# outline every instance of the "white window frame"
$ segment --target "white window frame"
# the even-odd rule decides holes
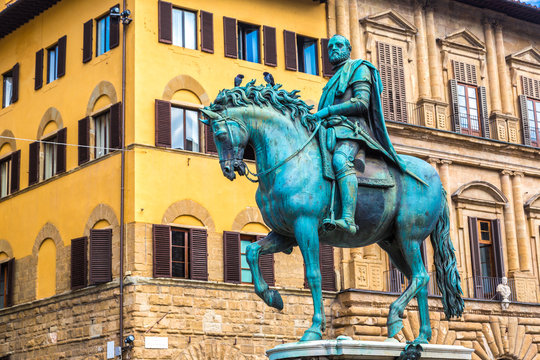
[[[194,50],[197,50],[197,12],[189,10],[178,8],[173,7],[172,12],[172,44],[176,46]],[[188,17],[192,17],[193,21],[188,29],[186,21]]]

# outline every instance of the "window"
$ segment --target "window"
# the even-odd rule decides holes
[[[317,45],[317,41],[318,40],[298,35],[297,39],[298,65],[298,71],[314,75],[318,75],[318,62]]]
[[[95,155],[94,153],[95,158],[101,157],[109,153],[110,149],[110,132],[111,128],[110,119],[110,112],[108,111],[95,117]]]
[[[102,55],[110,50],[110,23],[111,19],[109,15],[107,15],[97,20],[96,33],[96,56]]]
[[[168,277],[183,278],[195,280],[208,280],[207,265],[207,230],[195,228],[189,229],[164,225],[153,225],[153,252],[154,262],[153,271],[154,277]]]
[[[4,108],[12,104],[13,86],[13,80],[14,82],[12,71],[9,71],[3,75],[3,92],[2,103]]]
[[[252,275],[247,259],[246,253],[248,245],[257,240],[255,236],[245,235],[242,234],[240,237],[240,259],[241,281],[243,283],[253,283]]]
[[[459,83],[457,83],[457,89],[459,112],[459,120],[462,133],[478,136],[481,136],[481,131],[479,117],[477,87],[475,86]]]
[[[51,83],[52,82],[58,78],[58,45],[55,45],[48,49],[47,50],[48,65],[47,70],[48,68],[47,77],[47,83]]]
[[[44,140],[43,145],[44,160],[43,179],[45,180],[51,177],[56,174],[57,164],[57,136],[55,135]]]
[[[71,289],[76,289],[85,287],[89,284],[94,285],[112,281],[112,269],[111,265],[112,249],[112,228],[104,228],[102,229],[91,229],[90,232],[89,242],[87,237],[82,237],[71,240]]]
[[[238,22],[238,59],[249,61],[249,62],[260,63],[259,36],[259,26],[242,23]]]
[[[174,8],[172,10],[172,44],[178,46],[190,49],[197,49],[197,37],[196,32],[197,28],[196,17],[196,13],[190,11]]]
[[[484,220],[478,220],[478,229],[479,239],[478,239],[480,251],[480,261],[482,276],[491,277],[495,276],[494,260],[493,247],[493,242],[491,228],[491,222]]]
[[[198,115],[200,115],[198,111],[173,106],[171,109],[171,148],[176,149],[180,149],[198,152],[200,151],[200,140]]]
[[[378,62],[381,78],[383,84],[382,103],[384,118],[388,120],[403,122],[408,122],[407,107],[405,89],[405,80],[403,60],[403,48],[395,45],[377,42],[378,56]]]
[[[65,172],[66,168],[66,148],[67,128],[62,128],[52,135],[40,141],[29,144],[29,186],[42,180],[45,180],[57,174]]]
[[[540,100],[528,98],[526,99],[527,109],[527,116],[529,125],[529,129],[530,139],[531,145],[538,147],[540,146]]]
[[[11,167],[11,156],[6,157],[0,160],[0,198],[7,196],[10,192],[10,181],[11,177],[10,173]]]
[[[4,308],[7,307],[7,285],[8,281],[7,272],[7,263],[3,263],[1,264],[0,265],[0,308]]]

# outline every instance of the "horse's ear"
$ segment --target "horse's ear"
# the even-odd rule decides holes
[[[202,122],[207,125],[210,125],[210,120],[216,119],[220,118],[219,114],[216,113],[206,108],[202,108],[201,111],[206,117],[206,119],[203,118],[199,119]]]
[[[205,124],[208,125],[210,125],[210,123],[209,119],[207,119],[203,117],[201,117],[200,119],[199,117],[199,121],[200,121]]]

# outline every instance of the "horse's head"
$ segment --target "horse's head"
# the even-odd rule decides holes
[[[199,119],[205,124],[212,127],[213,134],[220,160],[221,169],[225,177],[232,181],[236,178],[235,171],[240,175],[245,175],[246,167],[245,163],[243,162],[244,150],[247,145],[249,138],[247,129],[243,123],[236,117],[237,111],[234,109],[226,109],[222,111],[213,111],[207,108],[201,110],[207,119]]]

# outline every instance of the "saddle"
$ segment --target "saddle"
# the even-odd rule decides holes
[[[362,147],[353,162],[359,186],[386,188],[392,187],[396,185],[395,180],[392,175],[387,164],[381,155],[373,151],[366,152]],[[332,164],[332,151],[335,146],[336,140],[334,134],[324,127],[321,127],[318,134],[319,146],[321,153],[323,172],[323,177],[330,181],[336,180]]]

